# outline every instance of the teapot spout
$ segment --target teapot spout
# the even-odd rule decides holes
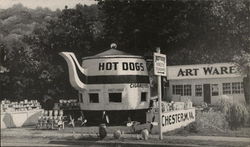
[[[68,66],[69,72],[69,76],[70,82],[72,86],[73,87],[78,90],[81,90],[86,89],[86,79],[85,72],[86,74],[86,69],[82,68],[79,63],[74,53],[70,52],[60,52],[59,55],[61,55],[66,61]]]

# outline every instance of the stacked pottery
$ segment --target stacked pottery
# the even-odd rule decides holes
[[[53,114],[53,110],[49,110],[49,116],[52,116]]]
[[[54,116],[57,116],[58,114],[58,110],[54,110]]]
[[[48,115],[48,111],[46,109],[44,112],[44,116],[47,116]]]
[[[60,110],[59,112],[59,116],[63,116],[63,110]]]

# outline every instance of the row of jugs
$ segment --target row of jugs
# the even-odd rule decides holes
[[[59,116],[57,115],[62,116],[63,116],[63,110],[44,110],[43,115],[44,116],[53,116],[53,112],[54,112],[54,116]]]

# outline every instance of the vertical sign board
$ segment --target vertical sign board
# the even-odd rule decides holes
[[[160,48],[157,48],[157,53],[154,53],[154,74],[157,75],[158,87],[158,95],[159,111],[159,124],[161,124],[162,120],[161,114],[162,116],[161,100],[162,96],[161,91],[161,76],[166,76],[166,55],[162,54],[160,54]],[[163,138],[162,131],[162,127],[163,126],[159,125],[159,139],[162,140]]]
[[[166,59],[166,55],[158,53],[154,53],[154,74],[160,76],[166,76],[166,65],[167,67]]]

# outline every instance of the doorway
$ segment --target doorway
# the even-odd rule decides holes
[[[204,84],[203,87],[204,98],[204,102],[208,103],[206,104],[211,104],[211,91],[210,84]]]

